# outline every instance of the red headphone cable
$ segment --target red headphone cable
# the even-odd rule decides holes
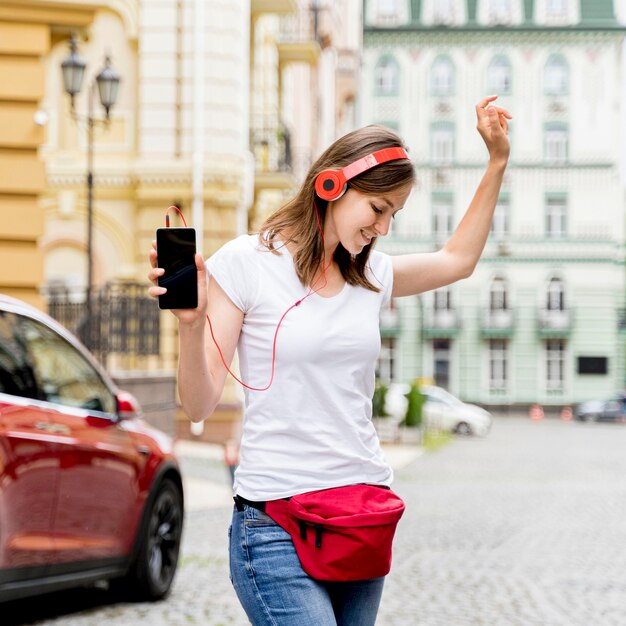
[[[327,279],[326,272],[332,263],[332,259],[325,267],[322,260],[322,272],[311,285],[305,296],[290,306],[282,315],[276,327],[272,344],[271,373],[268,384],[264,387],[253,387],[244,382],[234,374],[227,364],[221,349],[215,337],[211,321],[209,315],[206,315],[212,339],[217,349],[223,364],[228,373],[240,384],[249,390],[261,392],[269,389],[273,382],[275,372],[276,348],[278,332],[283,321],[287,314],[309,297],[327,287]],[[315,214],[323,245],[325,244],[324,233],[321,224],[317,207],[315,207]],[[314,290],[314,287],[322,277],[325,280],[322,286]]]

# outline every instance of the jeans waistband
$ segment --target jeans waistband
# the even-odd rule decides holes
[[[236,494],[233,498],[237,509],[239,512],[243,511],[243,506],[246,505],[261,511],[265,512],[266,505],[266,501],[252,501],[242,497]]]

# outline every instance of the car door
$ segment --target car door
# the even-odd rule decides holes
[[[0,309],[0,585],[44,575],[47,564],[51,562],[54,551],[52,541],[52,521],[58,476],[58,465],[55,453],[55,445],[48,431],[50,420],[48,407],[41,400],[34,371],[24,340],[19,331],[19,314]]]
[[[59,477],[53,527],[56,550],[56,562],[64,562],[107,559],[124,555],[131,544],[128,530],[136,527],[140,499],[138,478],[146,461],[143,451],[136,446],[131,433],[126,431],[116,415],[116,399],[113,391],[90,361],[70,342],[38,320],[24,320],[24,332],[37,376],[41,382],[47,401],[55,410],[50,416],[50,436],[54,439],[59,466]]]
[[[600,419],[608,421],[615,421],[620,419],[621,413],[621,402],[618,400],[610,400],[605,403],[601,414]]]

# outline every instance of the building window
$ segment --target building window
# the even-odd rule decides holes
[[[502,339],[489,339],[489,386],[491,391],[502,391],[506,389],[508,376],[508,348],[507,341]]]
[[[441,243],[447,240],[452,231],[452,215],[453,209],[451,196],[436,196],[433,198],[432,211],[432,231],[434,239],[437,243]]]
[[[380,25],[394,25],[398,23],[400,15],[399,6],[399,0],[378,0],[376,7],[376,23]]]
[[[565,296],[563,282],[558,278],[552,278],[549,283],[547,291],[546,308],[549,311],[565,311]]]
[[[567,94],[569,86],[569,68],[564,58],[560,55],[553,55],[548,59],[544,68],[544,92],[546,95],[559,96]]]
[[[555,164],[562,164],[568,161],[568,130],[566,126],[562,124],[550,124],[545,127],[544,151],[546,161]]]
[[[433,292],[433,306],[435,311],[446,311],[451,310],[451,293],[449,287],[443,287],[445,288],[438,289]]]
[[[399,90],[399,70],[397,62],[392,57],[383,57],[378,62],[375,69],[375,82],[377,95],[396,95]]]
[[[454,23],[456,18],[455,11],[455,0],[433,0],[434,7],[433,8],[433,21],[435,25],[450,25]]]
[[[448,390],[450,379],[450,339],[435,339],[433,342],[433,368],[435,384]]]
[[[546,340],[546,387],[548,391],[562,391],[564,387],[565,357],[565,340],[557,339]]]
[[[545,235],[549,238],[560,238],[566,236],[567,222],[567,203],[565,197],[546,197],[546,226]]]
[[[497,202],[491,226],[491,234],[497,241],[501,241],[507,238],[509,234],[510,208],[510,203],[509,198],[505,196],[500,196]]]
[[[545,10],[547,18],[563,18],[567,16],[568,12],[568,0],[546,0]]]
[[[489,0],[489,21],[492,23],[506,24],[512,21],[512,0]]]
[[[504,95],[510,94],[512,89],[512,71],[510,63],[506,57],[498,56],[491,61],[487,69],[487,92],[491,94]]]
[[[599,356],[591,357],[593,356],[580,356],[578,359],[578,374],[587,375],[604,375],[608,374],[608,358]]]
[[[400,319],[399,310],[393,297],[390,301],[388,306],[381,309],[380,316],[380,327],[384,330],[394,330],[398,328],[400,324]]]
[[[489,295],[489,308],[491,312],[504,311],[508,310],[508,302],[506,281],[501,278],[495,278],[491,283]]]
[[[434,60],[431,70],[431,94],[435,96],[449,96],[454,93],[455,83],[455,69],[451,59],[441,56]]]
[[[378,359],[377,376],[383,382],[388,383],[396,379],[397,345],[396,337],[381,337],[381,348]]]
[[[450,123],[438,123],[431,126],[431,154],[433,163],[443,165],[451,164],[454,158],[455,148],[454,142],[455,136],[454,125]]]

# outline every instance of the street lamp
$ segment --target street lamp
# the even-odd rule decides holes
[[[70,42],[70,53],[61,65],[65,91],[70,97],[70,105],[73,118],[78,121],[85,121],[87,125],[87,173],[86,177],[87,187],[87,271],[85,336],[87,345],[92,348],[92,305],[93,271],[92,245],[93,229],[93,157],[94,129],[97,124],[109,125],[110,117],[110,111],[116,102],[119,88],[120,76],[112,69],[110,57],[106,54],[104,67],[90,84],[88,98],[88,111],[86,116],[81,116],[76,113],[74,99],[81,89],[87,63],[78,54],[76,35],[72,34]],[[105,113],[105,120],[94,119],[94,93],[97,85],[100,101]]]

